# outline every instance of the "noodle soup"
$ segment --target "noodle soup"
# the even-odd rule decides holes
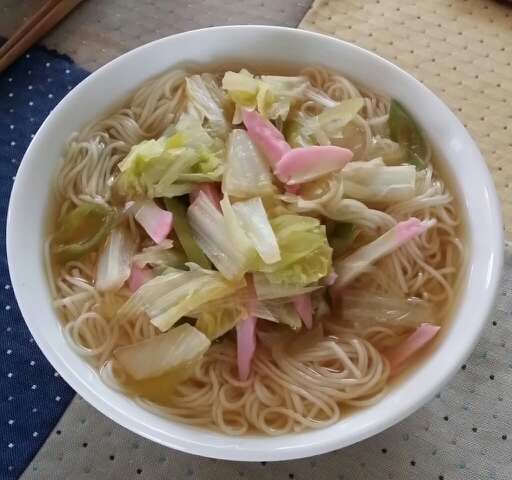
[[[438,173],[430,144],[401,105],[338,74],[315,66],[281,76],[257,75],[242,69],[204,74],[177,68],[144,84],[115,111],[71,135],[56,173],[57,217],[45,247],[52,294],[69,345],[98,369],[106,385],[132,396],[135,402],[155,414],[185,423],[210,427],[235,436],[253,429],[273,436],[332,425],[349,410],[379,402],[401,370],[410,369],[430,346],[425,346],[449,318],[465,269],[465,248],[461,239],[461,212],[444,176]]]

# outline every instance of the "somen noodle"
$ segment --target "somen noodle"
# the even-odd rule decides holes
[[[441,176],[428,138],[392,138],[393,121],[413,121],[390,99],[320,66],[302,69],[289,88],[299,88],[300,93],[253,97],[239,90],[247,78],[254,79],[248,72],[231,77],[240,86],[229,89],[224,71],[199,76],[189,70],[175,69],[147,82],[127,98],[118,110],[94,121],[69,137],[57,168],[54,187],[59,219],[68,218],[68,229],[76,228],[68,215],[78,207],[92,204],[115,210],[115,218],[94,247],[59,256],[56,249],[62,237],[62,223],[57,222],[45,244],[45,258],[54,304],[64,325],[63,332],[70,347],[98,369],[105,384],[132,396],[135,403],[157,415],[188,424],[210,427],[235,436],[256,430],[272,436],[327,426],[337,422],[347,409],[372,405],[386,394],[390,378],[401,369],[394,352],[426,324],[443,325],[453,308],[464,271],[465,252],[461,239],[461,214],[454,197]],[[249,115],[259,111],[257,122],[266,116],[296,150],[321,145],[352,152],[348,165],[300,182],[298,191],[286,175],[275,173],[273,194],[246,194],[244,199],[261,196],[272,226],[271,211],[286,211],[289,216],[298,214],[320,224],[329,241],[329,267],[335,275],[324,275],[300,286],[313,287],[305,294],[313,325],[286,325],[279,317],[292,305],[271,296],[282,279],[273,283],[275,273],[262,258],[275,254],[266,243],[248,236],[256,247],[260,267],[247,267],[244,279],[254,273],[254,289],[266,287],[269,298],[252,298],[233,307],[229,299],[248,294],[253,280],[226,293],[224,306],[217,296],[205,304],[233,312],[250,304],[256,325],[256,347],[246,379],[241,376],[236,340],[242,335],[240,319],[208,343],[209,347],[183,366],[183,375],[171,369],[136,380],[114,351],[156,337],[169,327],[158,328],[154,323],[170,321],[168,313],[138,302],[144,283],[185,271],[207,287],[210,278],[221,278],[215,266],[203,279],[178,233],[177,215],[174,210],[174,231],[157,240],[142,223],[138,206],[141,185],[155,198],[172,197],[182,204],[198,245],[202,246],[189,207],[212,200],[204,189],[194,203],[192,194],[197,184],[221,185],[213,172],[220,171],[223,192],[228,189],[225,156],[227,138],[232,128],[247,129],[262,158],[267,153],[251,130]],[[213,141],[203,162],[222,161],[207,172],[191,171],[160,192],[160,177],[135,184],[119,166],[146,140],[176,138],[178,121],[194,122],[198,118]],[[362,248],[380,240],[386,232],[393,231],[417,218],[422,230],[368,262],[357,263]],[[107,248],[116,254],[115,241],[129,243],[129,264],[104,268],[127,271],[117,284],[100,287],[99,273]],[[375,194],[380,181],[375,172],[396,172],[411,178]],[[217,119],[202,111],[195,95],[197,85],[225,116]],[[203,314],[201,301],[186,311],[174,325],[194,325]],[[360,101],[352,113],[345,111],[333,119],[322,112],[334,113],[349,99]],[[262,76],[253,84],[259,92],[276,87]],[[137,289],[131,283],[135,268],[147,276]],[[232,211],[241,219],[246,218],[231,193]],[[96,223],[107,222],[94,208],[88,214]],[[289,178],[303,174],[290,161]],[[159,209],[172,204],[156,200]],[[338,133],[333,134],[332,124],[338,122]],[[213,260],[204,248],[205,261]]]

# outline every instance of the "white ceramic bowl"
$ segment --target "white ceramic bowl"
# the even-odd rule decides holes
[[[24,318],[35,340],[52,365],[75,390],[100,411],[123,426],[156,442],[194,454],[224,459],[252,461],[292,459],[320,454],[358,442],[393,425],[426,403],[456,372],[474,348],[491,311],[500,280],[503,257],[502,225],[497,194],[483,158],[467,132],[446,106],[420,82],[387,61],[356,46],[328,37],[304,31],[277,27],[237,26],[192,31],[156,41],[124,55],[95,72],[69,93],[44,122],[27,151],[17,174],[10,202],[7,223],[7,253],[13,287]],[[78,130],[145,80],[183,62],[207,64],[228,59],[244,62],[266,62],[270,65],[286,62],[302,65],[319,63],[344,73],[356,81],[385,92],[403,103],[418,122],[453,174],[461,197],[467,223],[470,260],[465,287],[448,330],[434,353],[379,403],[349,416],[333,426],[321,430],[275,438],[260,436],[232,437],[171,422],[142,410],[126,397],[106,387],[92,368],[67,346],[52,305],[43,262],[44,233],[51,178],[63,144],[70,133]]]

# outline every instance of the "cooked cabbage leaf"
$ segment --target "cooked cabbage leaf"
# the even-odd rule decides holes
[[[181,195],[190,191],[195,183],[207,181],[221,181],[224,169],[223,162],[224,152],[219,143],[214,141],[202,128],[199,123],[193,123],[192,118],[189,125],[197,130],[181,130],[169,138],[162,137],[156,140],[144,141],[137,145],[133,146],[126,158],[118,165],[121,172],[116,181],[117,190],[124,196],[139,198],[171,197]]]
[[[223,335],[233,328],[240,321],[245,319],[248,315],[248,310],[242,303],[229,308],[222,308],[208,309],[201,311],[196,322],[195,327],[207,337],[211,341]]]
[[[270,219],[270,223],[276,237],[281,256],[280,260],[272,264],[267,264],[261,260],[256,269],[265,273],[270,282],[279,284],[283,282],[302,285],[308,285],[327,275],[332,269],[332,250],[327,241],[325,226],[317,219],[303,215],[290,214],[280,215]]]
[[[150,317],[152,323],[162,331],[166,331],[174,325],[179,319],[200,306],[210,301],[221,298],[238,290],[246,285],[245,278],[233,283],[227,280],[219,272],[197,268],[189,271],[178,270],[173,268],[168,268],[165,274],[157,277],[144,284],[130,297],[117,314],[117,318],[121,320],[132,317],[144,312]]]
[[[237,106],[249,110],[256,110],[263,116],[270,119],[276,119],[280,118],[284,120],[288,115],[291,105],[297,100],[303,96],[309,84],[307,78],[302,76],[293,77],[264,75],[260,77],[255,77],[246,70],[242,70],[238,73],[230,71],[225,74],[223,79],[222,86],[226,90]]]

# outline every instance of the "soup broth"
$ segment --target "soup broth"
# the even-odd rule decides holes
[[[352,410],[374,404],[433,352],[444,334],[466,276],[464,219],[451,176],[426,137],[413,148],[414,122],[407,126],[410,137],[391,140],[394,119],[389,98],[322,67],[244,65],[231,61],[216,65],[179,67],[145,83],[109,112],[72,135],[66,145],[56,173],[54,211],[45,252],[54,304],[64,326],[63,332],[70,346],[97,368],[105,384],[132,396],[135,402],[155,414],[181,422],[213,428],[236,436],[255,431],[275,436],[331,425]],[[272,195],[258,195],[276,234],[277,214],[307,218],[315,235],[324,235],[329,241],[329,270],[300,286],[290,281],[297,295],[263,299],[246,296],[259,277],[271,285],[277,274],[258,257],[242,278],[246,285],[225,294],[224,300],[196,301],[170,329],[194,327],[208,336],[208,349],[187,362],[139,379],[123,362],[118,350],[166,335],[154,323],[156,317],[170,315],[153,306],[173,289],[150,300],[143,287],[186,271],[192,277],[197,265],[190,266],[190,251],[174,217],[174,229],[157,243],[140,220],[141,185],[159,186],[150,172],[134,181],[119,167],[142,142],[186,142],[167,149],[204,149],[201,168],[191,169],[165,191],[186,211],[194,201],[190,191],[206,183],[198,197],[205,198],[211,185],[224,186],[232,130],[245,130],[246,110],[267,114],[291,147],[332,146],[354,155],[348,166],[301,183],[298,190],[274,173]],[[347,261],[402,223],[417,219],[425,230],[361,268]],[[112,223],[94,246],[71,258],[62,244],[85,244],[102,225],[72,226],[71,213],[89,203],[115,214]],[[130,277],[101,289],[97,280],[108,250],[115,253],[113,232],[119,232],[119,242],[131,242],[126,249]],[[392,354],[424,323],[442,327],[435,339],[399,365],[393,365]],[[254,317],[256,348],[246,377],[241,371],[242,316],[239,309]],[[412,178],[413,186],[399,180],[384,191],[378,181],[369,184],[372,171],[392,172]],[[240,72],[242,67],[248,70],[234,79],[244,92],[222,86],[226,71]],[[224,117],[218,119],[197,98],[197,84]],[[321,246],[304,257],[312,271],[319,269]],[[379,298],[374,320],[364,310],[365,300]],[[159,211],[167,209],[162,194],[148,195]],[[194,140],[182,140],[193,124],[201,129]],[[268,160],[267,151],[250,135],[258,156]],[[214,265],[208,275],[218,280],[217,259],[206,256]],[[344,271],[359,268],[357,275],[343,284]],[[287,248],[303,249],[304,239],[299,236]],[[265,79],[264,72],[293,78]],[[402,314],[391,311],[397,303],[408,310]],[[348,310],[347,299],[353,295],[356,307]],[[295,302],[297,297],[306,298],[306,309]],[[349,99],[361,104],[351,113]],[[209,146],[195,146],[199,135]],[[312,326],[300,313],[309,310]],[[209,284],[205,280],[203,294],[207,299]],[[237,321],[227,322],[230,315],[240,315]],[[186,82],[196,73],[195,85]],[[196,243],[202,243],[191,226]],[[282,289],[283,279],[273,285]],[[300,86],[301,93],[289,93]],[[413,152],[418,163],[411,163]],[[272,119],[276,107],[280,113]]]

